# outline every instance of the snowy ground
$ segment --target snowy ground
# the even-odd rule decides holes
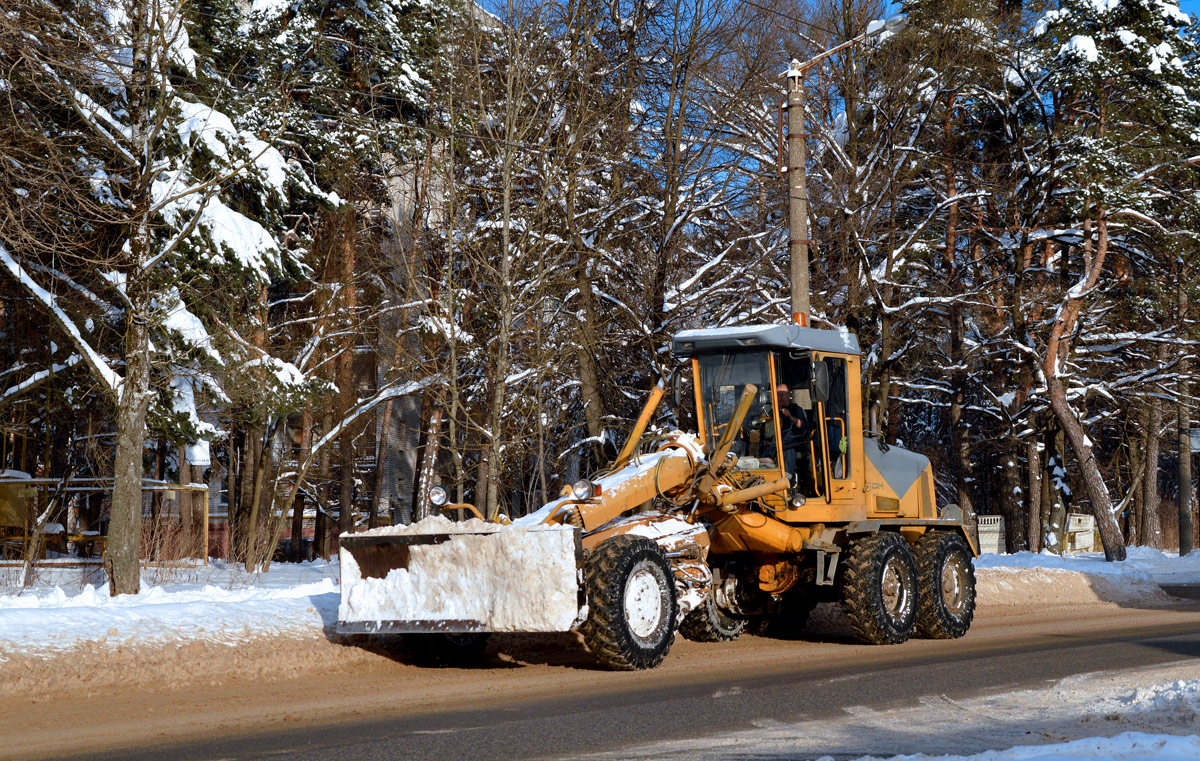
[[[146,569],[140,594],[111,597],[106,584],[94,585],[97,568],[50,563],[38,569],[39,584],[22,593],[12,588],[0,588],[0,663],[13,655],[51,657],[79,649],[106,649],[184,644],[199,641],[228,645],[243,643],[249,638],[296,637],[321,637],[326,626],[335,622],[338,603],[337,563],[324,561],[296,564],[275,563],[267,574],[248,574],[239,566],[214,560],[208,565]]]
[[[36,585],[23,593],[12,587],[0,587],[0,663],[9,655],[52,657],[78,648],[109,649],[197,642],[233,645],[251,638],[292,637],[320,637],[336,619],[338,603],[337,561],[295,564],[275,563],[267,574],[248,574],[239,566],[215,560],[206,566],[147,569],[140,595],[110,597],[97,568],[50,563],[39,567]],[[1105,563],[1100,553],[1062,557],[1046,554],[985,555],[976,560],[980,606],[1026,606],[1031,604],[1166,603],[1171,601],[1157,584],[1200,584],[1200,550],[1182,558],[1146,548],[1131,548],[1125,563]]]

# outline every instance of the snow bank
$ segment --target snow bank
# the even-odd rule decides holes
[[[917,754],[891,757],[888,761],[1194,761],[1200,757],[1200,737],[1126,732],[1111,738],[1086,738],[1064,743],[1038,746],[1019,746],[1004,750],[991,750],[971,755],[933,755]],[[875,756],[864,756],[857,761],[882,761]],[[825,756],[817,761],[834,761],[833,757]]]
[[[325,626],[334,621],[337,604],[336,565],[325,561],[295,565],[276,564],[268,574],[251,576],[221,562],[191,570],[203,579],[167,585],[144,585],[139,594],[110,597],[107,586],[85,585],[81,591],[70,595],[62,585],[19,594],[0,595],[0,663],[12,656],[47,657],[83,648],[118,649],[147,645],[180,644],[199,641],[233,646],[245,642],[247,638],[320,636]]]
[[[1062,557],[1046,552],[1039,554],[1024,552],[1009,555],[985,554],[975,560],[980,606],[1111,602],[1116,603],[1167,604],[1173,599],[1160,588],[1159,583],[1200,583],[1200,550],[1183,558],[1151,548],[1130,547],[1126,562],[1105,562],[1102,553],[1087,553]]]
[[[434,623],[452,631],[464,628],[454,622],[464,622],[493,631],[522,632],[568,631],[578,616],[578,576],[575,529],[568,526],[499,526],[474,519],[457,524],[441,516],[433,516],[410,526],[392,526],[365,532],[355,537],[444,535],[450,538],[435,544],[396,545],[395,552],[406,546],[409,554],[404,566],[391,569],[384,578],[364,578],[357,558],[344,544],[341,549],[342,591],[338,613],[339,621],[361,623],[394,621]]]
[[[1075,571],[1098,575],[1127,576],[1147,575],[1159,582],[1200,583],[1200,550],[1196,550],[1181,559],[1176,553],[1168,553],[1156,549],[1136,546],[1127,548],[1127,559],[1122,562],[1106,562],[1102,553],[1084,553],[1068,555],[1061,557],[1045,551],[1039,554],[1024,552],[1005,555],[1001,554],[985,554],[976,560],[976,567],[1035,568],[1057,569]]]
[[[1200,726],[1200,680],[1178,680],[1174,682],[1148,687],[1139,687],[1130,695],[1122,700],[1121,708],[1127,712],[1155,714],[1182,723]]]

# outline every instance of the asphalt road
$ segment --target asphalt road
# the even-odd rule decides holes
[[[601,693],[570,693],[505,704],[503,695],[496,695],[497,707],[472,710],[429,711],[356,722],[193,740],[183,744],[145,746],[126,752],[77,756],[90,759],[311,759],[323,761],[413,760],[448,761],[567,758],[667,739],[678,739],[752,728],[752,722],[772,719],[787,722],[842,716],[849,707],[899,707],[927,694],[955,698],[1034,686],[1080,673],[1141,667],[1200,657],[1200,605],[1194,620],[1150,625],[1126,618],[1109,629],[1076,634],[1027,632],[1011,638],[930,643],[916,651],[898,647],[872,649],[878,655],[865,662],[832,662],[825,658],[791,660],[772,670],[658,684],[642,682],[638,687]],[[488,690],[487,670],[479,672],[480,691]]]

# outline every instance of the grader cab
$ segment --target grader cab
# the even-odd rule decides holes
[[[506,526],[475,520],[454,524],[443,518],[342,537],[342,632],[401,632],[413,654],[436,661],[479,652],[490,632],[581,630],[588,647],[604,665],[620,669],[652,668],[666,656],[676,631],[700,641],[728,641],[751,627],[761,633],[791,636],[802,630],[814,604],[839,600],[860,640],[878,644],[902,642],[914,634],[951,639],[967,632],[974,612],[974,535],[957,506],[937,507],[929,460],[863,433],[858,339],[848,332],[784,324],[684,331],[675,336],[671,349],[690,365],[697,431],[644,435],[664,392],[653,391],[626,444],[607,469],[566,489],[562,497]],[[474,508],[449,504],[445,492],[436,488],[430,498],[440,508]]]

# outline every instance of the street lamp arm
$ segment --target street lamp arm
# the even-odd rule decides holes
[[[865,40],[870,37],[896,31],[904,26],[908,17],[898,14],[881,21],[872,21],[864,32],[856,36],[822,52],[802,64],[794,58],[787,71],[780,75],[780,79],[785,76],[790,77],[803,76],[813,67],[829,57]]]

